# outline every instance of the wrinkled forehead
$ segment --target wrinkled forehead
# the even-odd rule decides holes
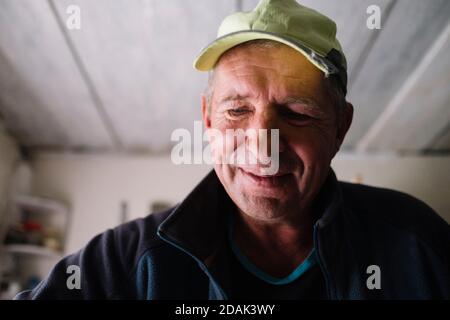
[[[247,95],[252,93],[256,94],[293,95],[312,97],[316,95],[323,95],[324,83],[325,78],[324,73],[307,60],[304,56],[293,49],[283,44],[267,46],[255,46],[250,44],[236,47],[229,50],[222,56],[216,65],[214,73],[214,84],[215,96],[229,95],[231,90],[241,94]]]

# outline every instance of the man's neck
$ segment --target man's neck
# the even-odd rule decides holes
[[[285,223],[281,222],[273,223],[266,223],[257,221],[242,212],[238,212],[236,216],[234,228],[234,240],[242,253],[260,269],[272,276],[280,278],[287,276],[300,264],[304,261],[313,248],[313,223],[312,214],[302,216],[307,217],[301,221]]]

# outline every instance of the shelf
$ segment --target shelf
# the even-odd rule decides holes
[[[56,257],[60,257],[62,254],[61,252],[57,251],[47,248],[41,246],[24,244],[8,244],[3,246],[3,251],[7,253],[18,254],[23,254],[36,255],[40,256],[56,258]]]
[[[62,203],[48,198],[40,197],[25,195],[14,196],[14,203],[19,206],[36,210],[37,212],[48,213],[58,213],[67,214],[68,210],[67,206]]]

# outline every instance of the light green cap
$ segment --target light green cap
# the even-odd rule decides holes
[[[272,40],[283,43],[295,49],[301,53],[327,76],[331,74],[337,74],[346,92],[347,78],[347,66],[345,57],[340,44],[336,37],[336,25],[334,21],[319,12],[301,5],[294,0],[261,0],[254,10],[249,12],[235,12],[224,19],[219,28],[217,38],[200,52],[194,62],[194,67],[200,71],[208,71],[214,68],[221,55],[231,48],[248,41],[260,39]]]

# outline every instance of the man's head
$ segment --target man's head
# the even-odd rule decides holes
[[[328,78],[302,55],[286,45],[274,43],[269,45],[256,41],[243,44],[227,51],[220,59],[214,71],[210,84],[210,101],[203,95],[202,104],[203,118],[206,128],[214,128],[224,133],[228,129],[279,129],[279,171],[275,176],[263,177],[259,165],[251,165],[215,164],[215,171],[231,198],[242,211],[256,219],[277,221],[281,219],[295,219],[299,211],[307,209],[322,185],[329,171],[330,162],[338,150],[350,125],[352,116],[352,108],[338,92]],[[258,143],[252,140],[243,143]]]
[[[279,169],[277,173],[267,176],[261,164],[238,164],[216,163],[215,170],[230,197],[242,212],[254,219],[267,222],[284,222],[297,221],[306,216],[299,213],[308,211],[328,174],[331,160],[339,149],[352,120],[353,107],[345,101],[345,90],[341,76],[327,71],[325,59],[324,68],[319,68],[304,51],[280,41],[268,39],[264,36],[262,40],[253,40],[239,43],[223,52],[218,58],[210,74],[208,89],[202,99],[202,111],[204,124],[207,129],[215,129],[224,134],[229,129],[279,130]],[[249,151],[259,147],[260,141],[246,138],[242,142],[227,141],[226,150],[240,148],[239,143],[247,145]],[[270,5],[271,0],[262,2]],[[270,132],[266,138],[271,139]],[[283,1],[272,1],[278,4]]]

